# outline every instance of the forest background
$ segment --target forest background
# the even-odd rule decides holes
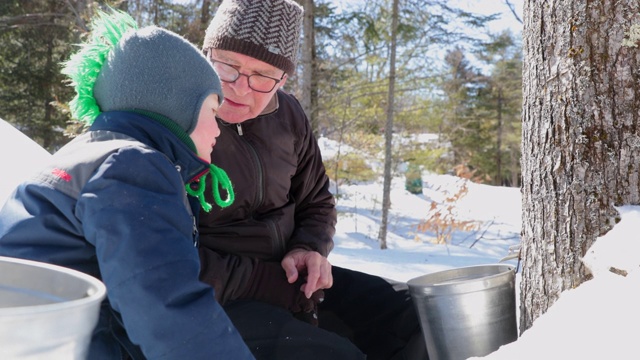
[[[288,80],[286,90],[295,94],[301,101],[317,136],[323,136],[361,151],[340,153],[326,164],[329,175],[337,185],[376,179],[382,175],[382,170],[369,167],[364,159],[372,154],[385,155],[385,133],[395,139],[387,143],[388,166],[392,176],[405,172],[409,190],[411,181],[416,182],[422,172],[455,173],[491,185],[520,186],[522,86],[522,54],[519,35],[510,32],[490,33],[486,24],[500,15],[477,15],[456,7],[446,0],[381,0],[357,1],[299,0],[306,10],[298,73]],[[71,118],[66,105],[74,94],[60,73],[60,63],[66,60],[87,33],[89,20],[96,9],[107,5],[127,11],[143,26],[153,24],[175,31],[200,47],[207,26],[220,2],[215,0],[172,1],[154,0],[110,1],[71,0],[3,0],[0,7],[0,115],[50,152],[54,152],[82,130],[81,126]],[[433,134],[427,142],[417,134]]]

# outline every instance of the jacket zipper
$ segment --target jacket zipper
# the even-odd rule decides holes
[[[197,248],[199,244],[199,239],[198,232],[197,221],[195,215],[192,215],[193,227],[193,234],[192,232],[194,247],[196,247]]]
[[[261,165],[260,159],[256,150],[249,141],[242,137],[243,135],[243,130],[241,124],[237,123],[236,125],[238,134],[242,139],[249,149],[252,154],[256,164],[257,172],[257,181],[258,187],[257,196],[255,200],[254,209],[257,209],[262,202],[264,197],[264,187],[263,189],[264,180],[263,169]],[[280,248],[284,252],[286,249],[284,242],[276,228],[275,224],[271,220],[268,223],[276,243],[272,245],[276,248]]]
[[[261,165],[259,157],[256,150],[247,140],[243,139],[244,143],[246,144],[254,158],[256,166],[256,170],[257,176],[256,182],[258,185],[257,190],[257,194],[254,205],[254,210],[258,208],[258,206],[262,203],[264,196],[264,180],[263,169]]]

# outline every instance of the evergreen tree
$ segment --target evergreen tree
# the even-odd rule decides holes
[[[473,68],[465,53],[461,47],[455,47],[448,51],[445,57],[445,68],[442,75],[441,87],[443,94],[440,105],[442,109],[439,132],[440,136],[452,145],[449,158],[449,170],[457,166],[474,167],[472,160],[473,155],[481,145],[487,141],[480,130],[481,126],[474,113],[477,101],[477,97],[481,87],[479,70]]]
[[[63,77],[60,73],[60,63],[67,59],[72,49],[71,44],[78,38],[74,31],[77,27],[76,16],[65,1],[55,0],[40,0],[28,1],[11,0],[0,3],[0,13],[4,14],[0,20],[0,41],[3,45],[0,49],[0,102],[1,116],[50,151],[54,151],[69,140],[63,135],[69,118],[64,108],[55,106],[69,101],[73,97],[72,89],[63,83]]]
[[[481,61],[490,67],[490,74],[481,78],[482,87],[479,89],[476,116],[481,124],[481,128],[487,142],[477,148],[477,152],[473,154],[471,162],[476,165],[490,182],[495,185],[507,185],[519,187],[520,181],[520,147],[522,123],[521,119],[522,97],[522,66],[521,49],[511,33],[506,32],[493,37],[488,43],[483,45],[478,55]]]

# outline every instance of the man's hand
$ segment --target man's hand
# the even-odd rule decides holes
[[[331,265],[326,257],[315,251],[310,251],[302,249],[294,249],[285,255],[281,263],[282,268],[285,270],[288,282],[292,284],[297,281],[301,273],[306,273],[306,280],[300,290],[304,292],[306,298],[310,299],[313,293],[321,289],[326,289],[331,287],[333,283],[331,269]]]
[[[318,304],[324,300],[324,294],[323,290],[318,290],[312,293],[311,297],[306,297],[301,288],[303,284],[303,278],[301,277],[293,283],[289,282],[285,272],[281,264],[277,262],[266,262],[257,260],[254,267],[251,278],[245,289],[237,298],[240,299],[250,299],[260,301],[287,309],[298,319],[309,323],[318,327]]]

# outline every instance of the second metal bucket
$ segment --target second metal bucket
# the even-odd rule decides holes
[[[515,267],[508,265],[484,265],[459,268],[429,274],[408,280],[409,289],[420,320],[430,360],[461,360],[476,356],[486,356],[503,345],[517,340],[517,327],[515,303]]]

